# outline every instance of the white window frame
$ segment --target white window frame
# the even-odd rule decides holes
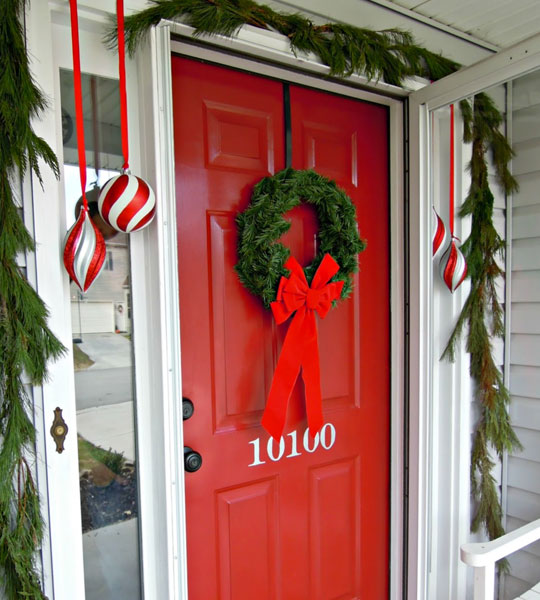
[[[409,432],[410,438],[409,489],[409,537],[408,590],[409,598],[428,600],[435,584],[440,585],[440,573],[449,569],[433,551],[433,535],[446,536],[455,546],[453,572],[447,582],[438,589],[438,598],[445,598],[445,584],[454,586],[458,594],[447,598],[466,597],[467,583],[463,568],[459,563],[459,545],[468,540],[470,511],[468,495],[462,495],[457,499],[444,530],[438,527],[438,507],[430,499],[441,492],[432,485],[434,478],[463,453],[463,436],[467,439],[471,432],[465,431],[445,456],[433,455],[431,435],[434,429],[432,389],[433,381],[433,294],[431,244],[430,113],[435,110],[534,70],[540,68],[540,35],[536,35],[514,46],[413,93],[409,98],[410,162],[410,207],[409,220],[410,242],[410,345],[411,351],[409,396],[410,402]],[[459,405],[465,371],[448,391],[448,404]],[[458,364],[455,369],[463,369],[463,364]]]
[[[36,251],[29,267],[29,277],[50,311],[49,326],[68,350],[65,356],[49,365],[49,379],[43,386],[34,390],[39,483],[46,534],[42,547],[43,584],[46,595],[52,600],[81,600],[85,597],[82,537],[73,534],[81,531],[77,437],[70,309],[69,281],[61,260],[66,229],[66,214],[63,182],[56,180],[48,168],[42,167],[43,188],[34,176],[26,187],[25,216],[35,235]],[[139,458],[140,520],[142,583],[145,598],[187,598],[185,579],[175,570],[182,547],[181,537],[175,530],[175,523],[181,516],[182,504],[176,501],[175,477],[183,478],[181,427],[181,416],[174,413],[177,407],[171,388],[182,389],[178,382],[171,382],[179,373],[161,358],[165,352],[174,365],[175,339],[153,333],[164,311],[162,294],[145,289],[149,280],[156,290],[163,285],[174,288],[160,268],[144,255],[145,244],[163,250],[167,242],[154,240],[162,234],[158,225],[131,235],[132,263],[143,267],[133,270],[133,300],[137,403],[136,426]],[[59,67],[71,68],[71,46],[65,34],[69,29],[69,8],[67,2],[32,0],[26,12],[26,28],[29,57],[34,80],[49,100],[49,107],[41,117],[33,123],[34,130],[48,143],[62,164],[63,154]],[[88,40],[87,33],[100,33],[109,22],[107,12],[112,5],[96,7],[97,2],[78,2],[82,70],[106,77],[118,78],[115,56],[104,48],[99,34],[98,43]],[[141,146],[137,124],[139,115],[137,69],[134,61],[127,61],[131,168],[140,173],[142,156],[132,150]],[[70,431],[66,439],[64,453],[58,454],[49,431],[55,406],[60,406]],[[54,24],[65,25],[66,29],[59,37]],[[177,589],[180,581],[184,581],[184,591]],[[166,218],[161,210],[160,226]],[[163,493],[152,493],[157,488]]]

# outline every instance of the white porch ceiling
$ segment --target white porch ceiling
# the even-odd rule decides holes
[[[369,0],[382,5],[392,4],[403,8],[417,16],[425,22],[426,18],[433,22],[434,26],[440,24],[464,33],[499,49],[507,48],[535,34],[540,32],[540,2],[536,0],[454,0],[450,2],[446,0],[387,0],[383,2],[376,0]]]

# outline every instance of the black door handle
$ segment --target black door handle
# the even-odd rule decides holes
[[[202,464],[202,456],[191,448],[186,446],[184,448],[184,460],[185,470],[188,472],[196,472],[201,468]]]

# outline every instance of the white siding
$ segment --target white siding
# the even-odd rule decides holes
[[[540,95],[540,74],[531,74],[513,83],[513,108],[512,117],[513,145],[516,152],[513,167],[521,189],[513,198],[512,223],[511,321],[510,354],[510,392],[512,397],[510,411],[513,424],[524,449],[509,456],[507,466],[506,513],[508,532],[540,517]],[[511,574],[504,578],[503,600],[514,598],[540,580],[540,544],[534,544],[510,557]]]

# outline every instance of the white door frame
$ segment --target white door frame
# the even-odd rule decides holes
[[[409,215],[410,247],[410,404],[409,427],[410,444],[409,483],[409,534],[408,593],[410,599],[427,600],[442,569],[434,550],[433,535],[445,535],[456,548],[451,585],[457,586],[462,591],[453,597],[464,597],[467,582],[459,562],[459,545],[467,540],[462,537],[469,529],[470,500],[468,494],[461,498],[450,517],[446,531],[435,531],[438,517],[437,508],[429,500],[441,492],[432,485],[433,476],[442,470],[441,457],[432,452],[432,442],[430,436],[434,426],[432,414],[433,403],[432,394],[433,326],[432,321],[433,295],[431,243],[430,112],[521,75],[540,67],[540,34],[507,49],[409,95],[410,166],[410,211]],[[461,383],[458,377],[453,388],[448,390],[448,403],[459,404]],[[455,447],[443,459],[449,462],[455,460],[459,450]],[[468,430],[462,433],[467,439],[467,449],[470,453],[470,434]],[[468,465],[465,475],[468,479]]]
[[[240,31],[240,39],[212,38],[203,45],[189,43],[194,29],[180,24],[163,23],[149,35],[149,49],[141,51],[139,77],[142,84],[141,104],[146,108],[141,120],[153,135],[152,147],[148,148],[145,164],[149,167],[149,178],[169,192],[169,196],[158,194],[162,199],[167,198],[166,216],[158,221],[159,229],[163,231],[162,247],[149,244],[144,251],[147,260],[162,261],[164,272],[171,272],[168,283],[161,278],[159,288],[169,309],[161,315],[166,319],[161,332],[175,332],[173,337],[179,338],[176,269],[177,259],[174,221],[174,153],[172,137],[172,118],[170,64],[171,51],[188,56],[195,57],[304,85],[374,102],[388,106],[390,115],[391,229],[391,288],[392,292],[391,321],[392,340],[391,455],[391,598],[402,598],[403,526],[403,511],[404,479],[403,475],[404,419],[404,355],[405,335],[404,331],[403,210],[403,104],[395,97],[404,96],[409,92],[380,83],[377,88],[393,96],[382,96],[374,91],[366,91],[366,78],[353,78],[355,86],[318,78],[279,66],[271,65],[221,51],[220,45],[244,55],[271,57],[281,63],[317,73],[328,70],[314,61],[299,59],[282,46],[288,44],[279,36],[249,27]],[[178,493],[181,504],[178,513],[182,515],[177,522],[177,537],[185,544],[185,535],[183,478],[177,477]],[[186,566],[184,553],[178,565],[180,588],[185,589]],[[181,398],[180,376],[179,372],[175,381],[177,387],[171,398]],[[171,30],[185,39],[170,41]],[[166,363],[180,365],[172,359],[164,355]],[[152,167],[153,156],[159,162]],[[178,350],[174,349],[174,357],[178,357]]]

